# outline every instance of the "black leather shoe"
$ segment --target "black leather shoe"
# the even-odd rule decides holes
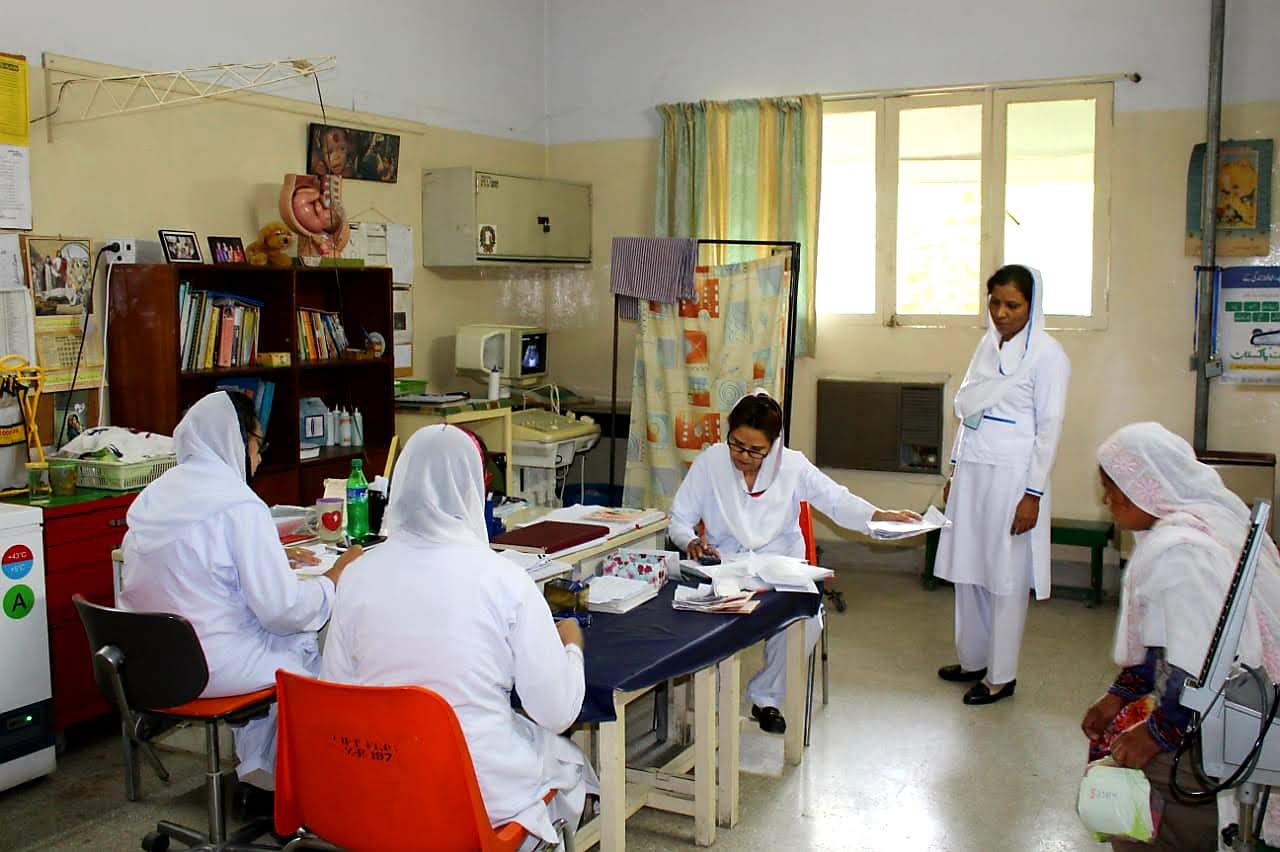
[[[268,791],[246,783],[238,781],[232,803],[232,817],[245,822],[255,819],[272,817],[274,813],[274,791]]]
[[[957,664],[942,667],[938,671],[938,676],[945,681],[954,682],[968,682],[981,681],[987,675],[987,668],[973,671],[967,671]]]
[[[761,708],[752,704],[751,715],[758,723],[760,728],[767,733],[782,734],[786,732],[786,723],[785,719],[779,710],[773,707],[767,707]]]
[[[1004,685],[998,692],[992,693],[985,683],[980,682],[971,687],[965,694],[963,698],[963,704],[974,706],[991,704],[1013,695],[1016,687],[1016,679]]]

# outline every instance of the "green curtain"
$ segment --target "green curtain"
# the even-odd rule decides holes
[[[813,356],[815,349],[816,313],[814,297],[814,277],[821,150],[822,104],[817,94],[794,97],[672,104],[657,107],[663,123],[657,167],[655,234],[659,236],[727,239],[799,241],[801,256],[797,302],[796,356]],[[703,262],[736,263],[759,257],[760,251],[751,247],[728,247],[703,255]]]

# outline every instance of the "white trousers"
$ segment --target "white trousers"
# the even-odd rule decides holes
[[[784,703],[786,687],[786,629],[766,639],[764,665],[747,683],[747,695],[751,703],[762,708],[769,707],[781,709]],[[805,620],[805,654],[806,660],[813,651],[820,637],[823,624],[823,611],[820,607],[818,614]]]
[[[955,644],[960,665],[966,672],[987,668],[987,681],[993,685],[1002,685],[1016,678],[1019,656],[1029,599],[1029,590],[1025,587],[1011,595],[996,595],[979,585],[956,583],[955,588]]]
[[[579,771],[577,784],[567,789],[561,788],[547,805],[548,816],[553,824],[563,819],[566,833],[573,834],[579,825],[583,813],[588,792],[598,793],[598,783],[590,782],[586,772]],[[519,848],[519,852],[528,852],[537,848],[543,840],[531,832]],[[590,778],[594,779],[593,771]]]

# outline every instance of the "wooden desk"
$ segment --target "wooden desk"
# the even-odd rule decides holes
[[[412,434],[422,427],[444,423],[461,426],[478,435],[484,442],[489,452],[504,454],[507,460],[506,469],[506,494],[514,493],[514,481],[511,461],[512,451],[512,409],[508,407],[483,410],[469,410],[446,414],[441,414],[429,407],[409,407],[398,403],[395,416],[395,428],[400,440],[400,451],[404,448]]]

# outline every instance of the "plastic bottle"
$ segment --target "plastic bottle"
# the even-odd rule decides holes
[[[354,544],[364,540],[369,534],[368,484],[362,469],[362,459],[352,459],[352,468],[346,486],[347,535]]]
[[[358,408],[355,408],[352,417],[352,442],[354,446],[363,446],[364,442],[364,430],[362,414]]]
[[[329,446],[333,446],[337,444],[337,424],[336,413],[331,409],[326,412],[326,424],[324,445]]]
[[[350,415],[345,409],[339,409],[338,417],[339,421],[338,432],[339,430],[340,445],[344,447],[348,447],[352,446],[352,420]]]

